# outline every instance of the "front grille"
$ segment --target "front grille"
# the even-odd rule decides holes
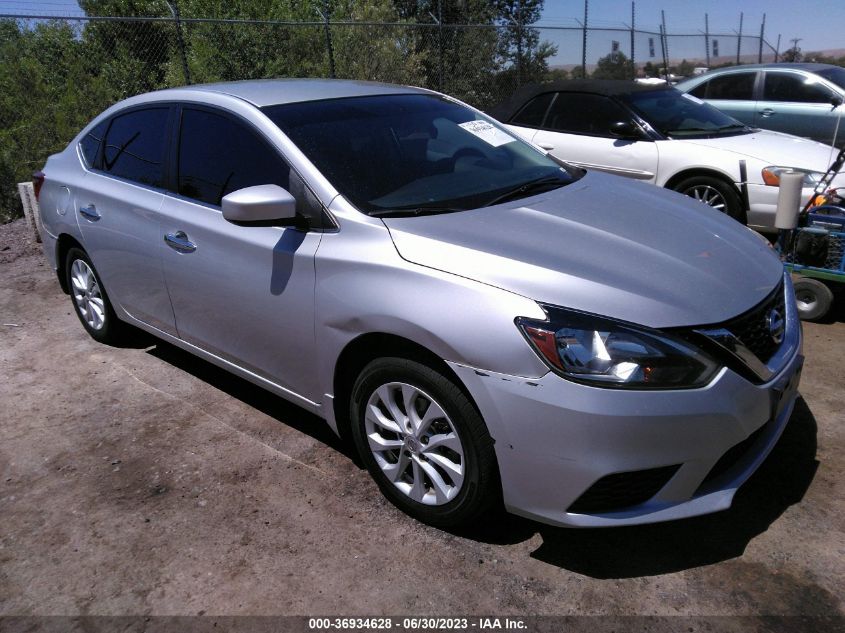
[[[729,331],[763,363],[767,363],[779,348],[781,344],[774,340],[768,325],[767,318],[773,308],[778,310],[782,319],[786,317],[783,285],[782,281],[773,293],[766,299],[750,311],[732,320],[722,324],[723,328]]]
[[[711,469],[696,491],[697,495],[711,482],[726,472],[746,456],[756,442],[768,428],[771,422],[768,422],[755,431],[748,437],[727,450]]]
[[[582,514],[595,514],[622,510],[645,502],[655,495],[667,483],[681,466],[677,465],[645,470],[617,473],[605,476],[596,482],[573,503],[568,507],[567,512]]]

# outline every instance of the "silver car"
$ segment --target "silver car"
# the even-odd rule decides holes
[[[563,526],[613,526],[669,520],[722,510],[779,439],[793,409],[803,357],[792,287],[778,259],[760,238],[723,214],[682,195],[558,162],[478,111],[446,96],[417,88],[351,81],[275,80],[177,88],[133,97],[98,115],[62,152],[50,157],[39,180],[45,250],[86,331],[99,342],[113,343],[130,324],[239,375],[322,417],[339,435],[350,436],[379,487],[394,504],[423,521],[440,526],[466,525],[501,504],[512,513]]]

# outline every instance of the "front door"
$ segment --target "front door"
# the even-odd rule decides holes
[[[275,149],[245,122],[218,111],[186,107],[182,108],[177,173],[178,194],[164,198],[161,242],[165,244],[164,267],[179,337],[309,400],[317,401],[314,318],[315,269],[314,258],[322,234],[289,226],[234,225],[223,218],[220,206],[221,198],[231,191],[259,184],[276,184],[290,190],[291,170]]]

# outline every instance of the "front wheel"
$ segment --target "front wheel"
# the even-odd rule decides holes
[[[808,278],[800,278],[793,282],[798,314],[801,320],[814,321],[822,318],[828,313],[833,301],[833,294],[829,287],[816,279]]]
[[[724,181],[708,176],[693,176],[682,181],[675,185],[674,190],[702,202],[746,225],[746,217],[740,197],[731,185]]]
[[[465,394],[449,379],[431,368],[411,360],[396,358],[380,358],[369,363],[356,380],[350,404],[353,437],[360,456],[384,495],[396,506],[423,522],[440,527],[465,527],[476,521],[495,505],[500,489],[492,439],[482,419]]]

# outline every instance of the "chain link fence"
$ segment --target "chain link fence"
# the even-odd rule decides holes
[[[508,97],[520,84],[584,76],[583,61],[589,76],[619,78],[662,72],[665,57],[671,70],[686,59],[688,67],[735,62],[740,39],[735,35],[670,35],[662,39],[659,33],[626,29],[541,28],[523,25],[473,25],[355,22],[294,22],[119,17],[51,18],[0,16],[0,223],[22,215],[15,183],[30,179],[32,172],[42,167],[48,155],[60,150],[93,116],[120,99],[152,90],[194,83],[274,77],[339,77],[416,85],[443,91],[484,109]],[[775,51],[757,37],[741,37],[740,61],[773,60]]]

